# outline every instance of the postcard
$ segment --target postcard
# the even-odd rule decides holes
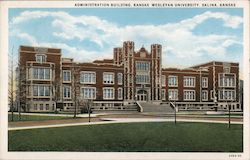
[[[1,146],[0,159],[134,159],[187,159],[226,160],[230,159],[245,160],[249,159],[249,35],[249,1],[245,0],[239,1],[228,0],[214,1],[175,1],[171,0],[161,1],[41,1],[14,1],[0,1],[1,39],[0,91],[1,103]]]

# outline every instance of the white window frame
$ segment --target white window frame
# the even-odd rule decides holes
[[[179,98],[179,93],[178,89],[168,89],[168,99],[174,101],[178,100]],[[170,92],[175,93],[176,91],[176,97],[174,93],[174,95],[175,96],[170,98]],[[172,94],[171,93],[171,95],[172,95]]]
[[[150,75],[148,74],[136,74],[136,84],[150,84]],[[144,80],[146,81],[141,81],[141,78],[139,82],[138,80],[138,76],[142,76],[140,77],[144,76],[146,78]],[[147,78],[148,76],[148,82],[147,80],[146,76]]]
[[[103,84],[114,84],[114,74],[115,76],[114,72],[103,72]],[[104,77],[105,79],[105,73],[107,76],[107,74],[112,75],[112,81],[110,83],[109,81],[107,82],[106,83]]]
[[[71,70],[63,70],[63,82],[71,82]],[[69,73],[69,81],[65,81],[64,78],[64,76],[65,72]]]
[[[96,72],[92,71],[81,71],[80,74],[80,83],[83,84],[96,84]],[[94,78],[93,79],[95,80],[92,81],[92,77],[90,78],[91,80],[91,82],[87,81],[89,82],[84,81],[84,74],[91,74],[91,77],[93,73],[94,74]]]
[[[47,61],[47,55],[45,54],[37,54],[35,55],[36,59],[36,62],[39,63],[43,63]],[[44,57],[44,59],[42,58],[41,60],[37,58],[40,57]]]
[[[115,91],[114,87],[103,87],[103,99],[114,99],[115,95]],[[112,93],[113,91],[113,97],[106,97],[104,93],[104,89],[105,91],[106,89],[113,90]]]
[[[63,99],[71,99],[72,95],[71,86],[65,85],[63,87]],[[68,95],[66,98],[65,95],[65,90],[64,89],[65,87],[69,88],[70,94],[69,98]]]
[[[208,77],[202,77],[202,88],[208,88]]]
[[[29,77],[33,77],[30,79],[35,80],[44,81],[48,81],[52,79],[52,69],[48,67],[32,67],[31,70],[31,76]],[[49,78],[46,78],[46,70],[49,70]],[[34,75],[34,70],[37,69],[37,73],[38,73],[37,75],[37,79]],[[43,70],[43,74],[41,78],[40,74],[40,70]]]
[[[117,94],[118,99],[121,99],[119,100],[123,99],[123,88],[119,87],[117,91],[118,91]],[[120,93],[120,94],[119,95],[119,93]]]
[[[171,87],[178,87],[178,76],[173,75],[169,75],[168,78],[168,86]],[[170,78],[175,78],[176,80],[176,84],[170,84]]]
[[[117,81],[118,85],[122,85],[123,83],[123,74],[121,73],[117,73]]]
[[[235,88],[236,86],[236,74],[234,73],[225,73],[228,74],[229,74],[233,76],[234,80],[234,82],[232,86],[231,85],[229,86],[225,86],[224,82],[225,84],[225,82],[224,78],[227,77],[225,75],[223,76],[224,73],[219,73],[218,75],[219,87],[228,87]],[[222,83],[224,84],[221,84],[220,75],[221,77],[221,74],[223,78],[223,82]]]
[[[196,85],[196,77],[192,76],[184,76],[183,79],[183,86],[186,87],[195,87]],[[194,81],[193,85],[191,85],[191,79],[194,79]],[[189,81],[189,82],[186,83],[186,81]],[[186,78],[188,80],[185,81]]]
[[[186,101],[195,101],[196,99],[196,91],[194,90],[183,90],[183,100]],[[185,92],[193,92],[194,94],[194,99],[187,99],[185,95]],[[190,94],[189,97],[191,97]]]
[[[161,81],[162,79],[161,83],[163,87],[164,86],[165,88],[166,84],[166,76],[164,75],[162,75],[161,79],[162,77]]]
[[[81,91],[80,92],[82,98],[83,96],[83,99],[96,99],[96,87],[81,87]],[[85,89],[93,89],[94,91],[94,96],[93,98],[91,94],[91,97],[85,97],[84,90]]]
[[[202,101],[208,101],[208,91],[206,90],[202,90],[202,94],[201,97]],[[206,98],[203,97],[203,93],[206,93]]]
[[[136,71],[150,71],[150,62],[146,61],[136,61],[135,64]],[[142,64],[144,64],[146,65],[142,67]],[[139,66],[141,67],[138,67]]]
[[[220,100],[225,100],[223,101],[227,100],[229,101],[232,100],[236,100],[236,90],[229,89],[225,89],[223,90],[222,88],[220,91],[219,89],[218,98]],[[232,96],[232,93],[231,93],[231,97],[228,99],[227,97],[226,99],[224,93],[222,99],[221,96],[221,92],[229,92],[234,92],[234,96]]]
[[[51,97],[52,95],[51,90],[51,86],[50,85],[42,84],[34,84],[32,87],[32,96],[35,97]],[[34,94],[34,87],[37,86],[37,95]],[[49,95],[46,95],[46,87],[48,87]],[[43,93],[41,96],[40,91],[42,87],[43,89]]]

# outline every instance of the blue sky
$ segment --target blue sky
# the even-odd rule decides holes
[[[85,9],[32,9],[26,8],[24,9],[9,9],[9,47],[14,46],[16,53],[19,45],[27,45],[62,48],[63,57],[72,57],[77,61],[83,62],[106,58],[112,58],[112,48],[121,46],[123,41],[130,40],[135,42],[135,49],[138,51],[143,44],[149,52],[151,44],[156,43],[162,44],[163,48],[163,59],[162,63],[164,67],[187,67],[192,65],[214,60],[240,62],[242,66],[243,48],[243,9],[232,9],[171,9],[167,8],[157,9],[151,9],[147,8],[135,9],[130,8],[126,9],[91,8]]]

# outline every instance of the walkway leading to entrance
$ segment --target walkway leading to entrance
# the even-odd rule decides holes
[[[148,102],[139,102],[142,108],[143,108],[143,112],[146,113],[162,113],[160,114],[169,113],[173,113],[174,111],[172,107],[168,104],[163,104],[159,105]]]

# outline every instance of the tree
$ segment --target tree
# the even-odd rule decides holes
[[[9,80],[8,93],[9,105],[11,112],[11,121],[14,121],[14,91],[15,93],[14,86],[14,62],[13,58],[14,60],[13,53],[13,49],[12,47],[12,52],[10,56],[9,54],[9,61],[10,59],[9,68],[9,74],[8,78]]]
[[[79,95],[80,90],[79,92],[80,81],[79,68],[76,64],[77,63],[74,63],[72,69],[72,89],[74,104],[74,118],[76,118],[77,113],[79,109],[79,99],[80,95],[79,97],[80,93]]]

